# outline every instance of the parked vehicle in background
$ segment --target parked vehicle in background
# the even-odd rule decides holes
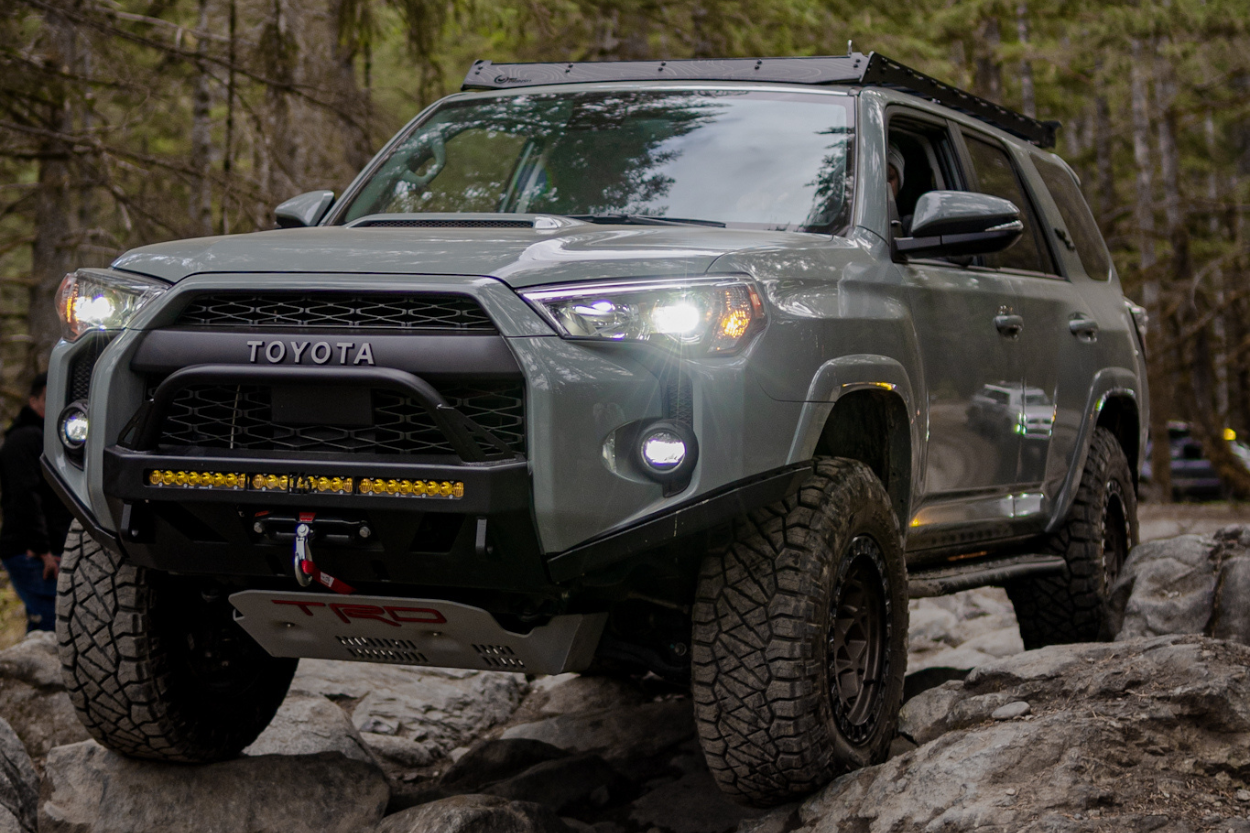
[[[67,277],[59,303],[67,330],[52,357],[45,468],[81,523],[64,560],[57,631],[72,700],[89,732],[111,748],[143,758],[204,762],[238,754],[274,716],[300,656],[553,674],[591,669],[654,673],[691,687],[700,742],[723,790],[758,805],[791,800],[848,769],[884,761],[895,734],[907,661],[908,599],[998,583],[1009,589],[1027,647],[1104,636],[1107,591],[1136,536],[1136,482],[1148,405],[1140,337],[1102,238],[1070,168],[1050,151],[1056,128],[956,90],[876,54],[828,58],[473,66],[460,93],[431,106],[387,145],[342,196],[313,191],[278,206],[279,231],[150,245]]]
[[[1167,426],[1171,451],[1171,475],[1173,500],[1213,501],[1226,500],[1230,497],[1229,490],[1220,477],[1212,462],[1205,458],[1201,444],[1192,437],[1190,426],[1186,423],[1174,421]],[[1250,469],[1250,447],[1240,440],[1232,429],[1226,429],[1225,437],[1232,451]],[[1148,441],[1142,472],[1142,483],[1152,483],[1152,465],[1149,450],[1152,444]]]

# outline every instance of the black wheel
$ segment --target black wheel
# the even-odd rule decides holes
[[[790,499],[746,516],[737,526],[732,544],[704,558],[693,615],[692,678],[697,728],[708,765],[723,791],[750,804],[778,804],[816,789],[841,772],[883,761],[895,732],[905,676],[908,617],[906,572],[898,524],[885,490],[870,469],[854,460],[819,460],[814,476]]]
[[[1119,574],[1130,550],[1138,542],[1137,500],[1128,460],[1115,437],[1107,428],[1095,428],[1080,484],[1067,520],[1050,539],[1049,550],[1063,556],[1068,564],[1063,575],[1021,580],[1006,585],[1015,610],[1023,642],[1029,650],[1049,645],[1112,639],[1108,610],[1109,589]]]
[[[298,660],[272,658],[232,621],[230,603],[211,587],[131,565],[102,548],[75,523],[67,539],[58,582],[57,635],[64,678],[78,716],[92,736],[105,746],[132,757],[185,762],[210,762],[234,757],[260,734],[272,719],[287,691]]]

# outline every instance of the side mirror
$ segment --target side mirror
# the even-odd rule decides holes
[[[910,237],[894,238],[894,249],[897,254],[912,257],[958,257],[999,252],[1013,245],[1024,232],[1019,209],[1011,201],[980,193],[960,191],[930,191],[921,195],[915,206]]]
[[[277,206],[274,212],[277,228],[293,228],[314,226],[323,218],[335,199],[334,191],[320,190],[305,193],[287,200]]]

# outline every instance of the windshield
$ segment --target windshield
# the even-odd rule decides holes
[[[339,221],[348,222],[371,214],[453,212],[534,213],[698,220],[737,227],[833,232],[844,226],[850,194],[847,173],[851,131],[850,97],[737,90],[650,90],[505,96],[446,104],[404,136],[356,195]]]

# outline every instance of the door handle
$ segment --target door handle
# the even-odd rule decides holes
[[[1081,341],[1086,342],[1091,342],[1096,341],[1099,328],[1098,324],[1094,319],[1078,314],[1069,321],[1069,331]]]
[[[1000,334],[1007,338],[1012,339],[1018,338],[1023,328],[1023,316],[1012,314],[1001,314],[994,317],[994,324]]]

